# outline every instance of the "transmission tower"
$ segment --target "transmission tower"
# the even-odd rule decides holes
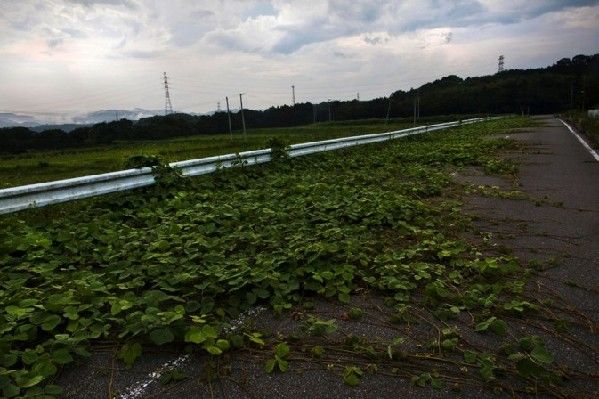
[[[498,59],[498,73],[504,71],[504,55],[500,55]]]
[[[168,81],[166,72],[164,72],[164,77],[165,97],[165,115],[168,115],[169,113],[173,113],[173,110],[169,92]]]

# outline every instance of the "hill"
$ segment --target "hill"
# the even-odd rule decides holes
[[[599,54],[589,56],[580,54],[571,59],[564,58],[545,68],[508,70],[489,76],[463,78],[453,75],[447,76],[408,91],[397,90],[388,98],[379,98],[368,101],[337,101],[327,104],[298,103],[293,107],[284,105],[263,110],[248,110],[244,111],[246,126],[254,128],[299,126],[329,119],[329,112],[334,121],[391,117],[408,117],[413,114],[414,99],[419,98],[420,116],[480,114],[525,113],[535,114],[552,113],[575,108],[583,109],[589,105],[599,103]],[[67,133],[60,129],[52,129],[37,133],[25,127],[4,128],[0,130],[3,140],[2,152],[14,153],[36,149],[57,149],[71,147],[81,147],[112,143],[118,140],[145,140],[205,134],[225,133],[228,128],[227,112],[217,112],[211,115],[174,114],[144,118],[134,121],[126,119],[80,127]],[[241,113],[234,112],[232,116],[233,129],[241,129]]]

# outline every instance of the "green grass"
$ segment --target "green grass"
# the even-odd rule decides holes
[[[406,121],[392,121],[386,126],[382,120],[362,120],[364,121],[321,123],[297,127],[261,129],[249,129],[245,141],[241,132],[234,132],[233,138],[227,134],[190,136],[164,140],[140,141],[122,141],[111,145],[60,151],[38,151],[15,155],[0,155],[0,189],[19,185],[50,181],[93,174],[104,173],[123,169],[127,159],[134,155],[156,155],[169,162],[264,148],[269,138],[276,137],[289,144],[320,140],[369,133],[379,133],[411,127],[413,125]]]

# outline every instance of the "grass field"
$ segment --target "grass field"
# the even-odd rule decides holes
[[[234,136],[224,135],[204,135],[183,137],[166,140],[140,141],[123,141],[111,145],[60,151],[35,152],[13,155],[0,155],[0,188],[107,172],[123,169],[127,159],[134,155],[156,155],[168,162],[204,157],[267,147],[268,138],[277,137],[289,144],[369,133],[378,133],[411,127],[413,124],[406,121],[392,121],[386,126],[382,120],[364,120],[366,121],[321,123],[304,126],[284,128],[250,129],[245,140],[241,132],[234,132]]]

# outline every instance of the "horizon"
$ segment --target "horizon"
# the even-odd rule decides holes
[[[545,67],[564,57],[597,53],[599,5],[596,1],[553,1],[532,4],[516,0],[499,4],[487,0],[477,1],[467,0],[434,5],[434,1],[416,2],[318,1],[309,5],[280,1],[179,2],[170,7],[143,0],[77,0],[21,1],[9,0],[0,4],[0,54],[3,58],[0,73],[5,83],[0,90],[0,111],[32,116],[43,115],[67,118],[100,110],[164,110],[164,84],[161,73],[167,71],[174,111],[189,113],[208,113],[225,106],[225,96],[229,97],[231,108],[238,108],[238,93],[244,92],[244,108],[260,109],[292,103],[291,85],[295,86],[296,102],[348,101],[360,96],[362,101],[386,96],[397,90],[406,90],[448,75],[464,77],[491,75],[497,72],[497,56],[506,55],[506,69],[524,69]]]

